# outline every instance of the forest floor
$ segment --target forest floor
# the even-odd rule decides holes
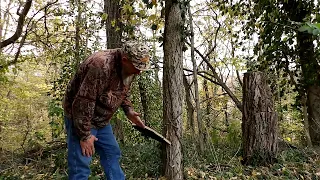
[[[277,179],[320,179],[320,148],[306,149],[293,149],[289,148],[280,152],[277,158],[277,162],[272,165],[264,166],[243,166],[241,163],[241,151],[239,147],[234,147],[223,145],[212,146],[206,149],[205,155],[200,157],[192,151],[193,148],[185,148],[184,153],[184,177],[189,180],[196,179]],[[46,148],[20,155],[2,151],[0,155],[0,180],[31,179],[44,179],[48,180],[53,179],[67,179],[66,149],[65,144],[61,143]],[[128,180],[146,179],[153,180],[165,180],[159,175],[161,162],[159,145],[154,142],[143,142],[136,144],[127,144],[121,147],[123,152],[122,162],[122,167]],[[89,179],[92,180],[104,179],[102,170],[99,164],[98,158],[94,157],[91,167],[92,172]]]

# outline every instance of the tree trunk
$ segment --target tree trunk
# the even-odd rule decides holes
[[[274,109],[274,102],[273,102],[271,90],[267,83],[264,75],[260,72],[253,72],[249,73],[245,73],[244,78],[243,85],[243,110],[242,131],[243,135],[242,139],[243,143],[243,164],[260,165],[272,163],[275,159],[277,152],[278,147],[277,144],[278,132],[277,119],[277,115]]]
[[[8,32],[9,24],[10,26],[9,19],[10,15],[9,10],[11,9],[11,5],[13,1],[14,0],[9,0],[11,1],[7,2],[7,7],[2,19],[4,20],[0,23],[3,23],[2,32],[2,38],[0,39],[1,41],[7,36]]]
[[[191,9],[189,4],[188,6],[189,22],[191,34],[191,59],[193,66],[193,80],[195,95],[194,95],[196,107],[195,108],[197,124],[198,124],[198,144],[201,155],[202,154],[204,150],[204,142],[203,144],[204,139],[203,134],[204,136],[203,129],[202,120],[201,120],[199,111],[200,111],[199,93],[198,89],[197,66],[195,58],[194,42],[193,23]]]
[[[143,82],[144,76],[147,76],[147,74],[143,74],[145,75],[140,75],[139,79],[138,80],[139,91],[140,93],[141,102],[143,110],[143,117],[146,125],[149,126],[149,122],[148,121],[150,120],[147,100],[147,91],[145,83]]]
[[[208,86],[208,82],[207,80],[203,80],[203,89],[205,93],[206,109],[204,117],[206,118],[203,118],[205,123],[206,123],[205,128],[204,126],[205,131],[204,138],[204,142],[207,146],[208,143],[210,143],[210,133],[209,129],[210,125],[210,115],[211,103],[210,99]]]
[[[311,136],[310,138],[309,127],[308,115],[307,108],[307,99],[305,95],[303,95],[301,99],[302,109],[303,116],[304,122],[304,129],[307,142],[307,146],[310,147],[312,147]]]
[[[121,22],[119,21],[120,17],[120,13],[121,7],[118,0],[104,0],[104,10],[107,15],[106,24],[106,31],[107,45],[107,49],[110,49],[117,48],[121,47],[122,29],[121,26]],[[113,127],[115,134],[116,138],[121,142],[124,142],[123,123],[120,119],[116,118],[114,127]],[[112,26],[112,21],[116,21],[115,26]]]
[[[191,85],[189,84],[187,79],[185,75],[183,76],[183,80],[185,91],[186,100],[187,110],[187,129],[191,129],[191,130],[192,139],[194,139],[195,132],[194,119],[194,108],[192,104],[191,93]]]
[[[153,64],[154,64],[155,80],[159,88],[159,92],[162,92],[161,83],[159,76],[160,67],[159,64],[159,59],[156,54],[156,43],[158,40],[156,37],[156,35],[154,31],[153,33],[153,41],[152,50],[153,48],[152,54],[152,58],[154,62]]]
[[[307,96],[308,114],[309,131],[312,143],[312,145],[319,146],[320,146],[320,86],[312,86],[308,88]]]
[[[317,57],[316,59],[315,47],[313,43],[316,37],[311,34],[303,32],[297,32],[297,46],[299,59],[299,63],[301,64],[302,75],[303,91],[307,93],[307,106],[309,129],[311,140],[313,145],[320,145],[320,119],[319,117],[320,113],[319,106],[319,97],[317,96],[320,91],[319,90],[320,75],[319,70],[320,66]],[[302,3],[299,1],[295,1],[288,3],[289,6],[288,11],[294,13],[290,14],[293,21],[299,22],[303,22],[305,18],[310,16],[312,13],[311,7],[315,6],[313,1]],[[293,7],[297,11],[290,11]]]
[[[228,128],[230,124],[228,114],[228,103],[226,103],[224,108],[225,112],[224,111],[225,117],[225,124],[227,128]]]
[[[81,60],[80,57],[80,44],[81,38],[80,34],[81,22],[82,24],[81,17],[82,13],[81,0],[78,0],[74,3],[76,3],[77,11],[78,11],[77,16],[75,22],[76,26],[75,39],[75,61],[74,68],[77,70]]]
[[[108,49],[121,47],[122,30],[122,26],[120,20],[119,22],[120,17],[121,5],[120,7],[119,0],[104,0],[105,3],[104,6],[105,13],[107,14],[106,25],[106,29],[107,47]],[[113,21],[117,22],[112,27],[113,23]]]
[[[183,116],[182,112],[183,92],[183,50],[182,52],[183,43],[181,34],[183,25],[181,14],[181,4],[177,1],[165,0],[165,21],[164,44],[164,57],[163,80],[163,87],[164,123],[164,136],[170,140],[172,144],[165,146],[164,166],[165,176],[168,180],[183,180],[182,149],[181,139],[182,137],[182,120]]]

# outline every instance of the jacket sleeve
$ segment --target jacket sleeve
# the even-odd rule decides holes
[[[128,110],[133,110],[133,106],[129,98],[129,93],[127,93],[121,105],[122,108],[126,115],[127,113],[128,112],[130,111]]]
[[[72,107],[74,127],[77,135],[79,136],[80,140],[88,140],[91,136],[90,130],[91,128],[91,122],[90,122],[93,117],[96,101],[97,96],[100,94],[104,87],[103,78],[104,80],[105,76],[101,69],[94,67],[89,67],[88,71],[84,76],[81,85],[73,102]]]

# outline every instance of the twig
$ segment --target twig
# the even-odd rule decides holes
[[[227,165],[229,165],[236,155],[237,155],[241,148],[241,147],[240,145],[237,151],[234,155],[230,160]]]

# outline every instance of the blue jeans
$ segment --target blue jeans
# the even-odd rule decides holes
[[[113,133],[112,128],[110,124],[100,129],[91,129],[91,134],[97,137],[99,141],[95,141],[94,145],[95,147],[95,151],[99,154],[100,158],[100,162],[104,170],[107,180],[124,180],[125,178],[124,174],[120,166],[119,161],[121,156],[121,152],[118,144]],[[69,180],[87,180],[90,174],[90,170],[89,166],[92,159],[92,157],[83,156],[80,145],[80,141],[74,131],[73,126],[73,122],[65,117],[65,124],[67,132],[67,136],[68,156],[67,160],[68,162],[68,168]]]

